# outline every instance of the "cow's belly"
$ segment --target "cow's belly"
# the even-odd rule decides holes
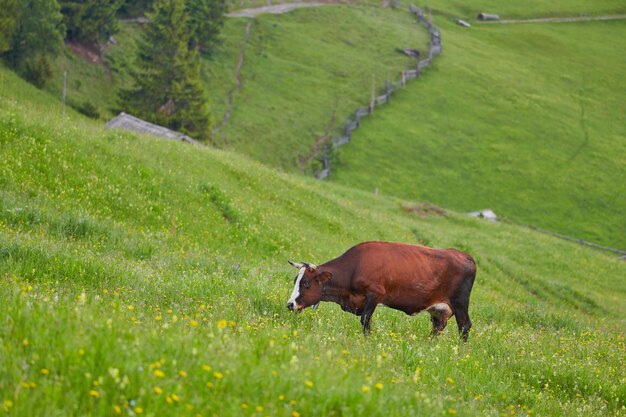
[[[389,293],[379,302],[389,308],[390,308],[402,311],[409,315],[414,315],[426,309],[435,303],[444,301],[446,300],[441,300],[432,293],[427,293],[411,290],[404,289],[393,293]]]

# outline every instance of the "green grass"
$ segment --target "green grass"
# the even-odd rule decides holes
[[[499,15],[501,19],[513,19],[524,18],[578,16],[583,15],[594,16],[626,13],[626,5],[618,0],[602,0],[593,2],[582,0],[562,0],[546,2],[539,0],[531,0],[523,2],[507,2],[500,0],[478,0],[470,3],[458,0],[447,0],[430,5],[435,12],[450,16],[454,16],[469,19],[475,19],[480,12],[492,13]]]
[[[116,43],[107,45],[102,55],[104,64],[89,62],[83,58],[77,56],[67,48],[53,62],[53,77],[46,85],[44,89],[61,102],[63,87],[63,74],[67,71],[67,81],[66,98],[68,105],[92,118],[107,120],[119,113],[120,106],[118,98],[118,91],[131,85],[130,73],[134,67],[134,62],[136,51],[136,43],[140,35],[140,25],[120,23],[120,32],[114,36]]]
[[[0,68],[5,85],[0,101],[0,412],[13,416],[54,415],[254,415],[301,416],[316,415],[622,415],[626,404],[624,319],[626,312],[625,263],[595,251],[505,224],[490,224],[455,213],[421,218],[402,209],[403,201],[277,172],[236,154],[104,130],[70,112],[63,120],[52,101]],[[428,337],[430,321],[424,314],[411,319],[397,311],[377,309],[370,337],[362,337],[358,319],[330,303],[296,316],[285,308],[294,273],[286,259],[323,263],[361,240],[393,240],[464,249],[477,258],[478,274],[469,311],[475,324],[467,344],[459,342],[453,324],[435,341]]]
[[[619,81],[626,70],[623,54],[626,25],[623,21],[541,25],[475,26],[467,30],[440,19],[443,29],[444,53],[418,83],[411,84],[387,106],[363,122],[350,145],[341,148],[332,178],[336,182],[372,191],[376,186],[383,193],[420,201],[430,201],[447,208],[463,211],[491,208],[499,215],[517,222],[531,224],[610,246],[626,249],[626,167],[624,157],[626,153],[626,125],[623,121],[625,85]]]
[[[346,117],[369,102],[373,89],[378,94],[387,79],[398,80],[402,69],[415,62],[395,50],[400,47],[416,47],[423,49],[428,40],[427,34],[406,11],[364,7],[332,6],[297,10],[284,15],[263,15],[253,20],[250,39],[247,45],[242,73],[243,88],[234,95],[233,112],[229,123],[216,134],[215,143],[250,156],[267,164],[291,171],[297,170],[304,160],[313,153],[313,144],[323,136],[342,128]],[[234,85],[234,75],[245,30],[246,19],[229,19],[224,30],[226,41],[222,50],[209,64],[207,79],[214,98],[215,112],[221,117],[225,111],[227,93]]]
[[[245,51],[245,62],[242,69],[243,87],[234,93],[231,118],[225,128],[216,130],[213,145],[243,153],[266,164],[292,172],[305,170],[310,173],[317,168],[315,143],[320,137],[339,131],[347,118],[355,109],[368,103],[372,92],[379,93],[387,79],[398,80],[402,70],[416,63],[399,52],[395,48],[416,47],[425,50],[428,39],[426,32],[418,26],[407,11],[382,9],[363,3],[362,8],[341,5],[299,10],[282,15],[262,15],[252,20],[251,35]],[[54,76],[45,89],[61,100],[64,72],[68,72],[68,103],[79,110],[91,107],[100,118],[107,119],[119,112],[118,89],[130,85],[140,27],[135,24],[121,24],[121,32],[115,35],[116,44],[108,46],[103,56],[106,66],[91,64],[67,51],[54,61]],[[206,84],[214,127],[219,127],[226,111],[229,92],[235,88],[235,72],[248,19],[227,18],[222,34],[222,43],[213,55],[203,60],[203,78]]]

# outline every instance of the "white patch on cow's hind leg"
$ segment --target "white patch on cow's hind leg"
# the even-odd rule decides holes
[[[452,311],[448,304],[444,303],[438,303],[430,306],[425,310],[432,316],[439,318],[443,317],[447,320],[448,318],[452,316]]]
[[[435,336],[445,328],[447,324],[448,319],[452,316],[453,313],[449,305],[445,303],[439,303],[429,306],[426,310],[431,316],[431,322],[433,326],[432,335]]]
[[[300,270],[295,283],[294,288],[291,295],[289,299],[288,304],[294,303],[292,304],[297,308],[296,300],[299,296],[300,294],[299,292],[300,282],[306,270],[306,267],[302,267]]]

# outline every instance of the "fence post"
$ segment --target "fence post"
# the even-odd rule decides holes
[[[65,116],[66,112],[66,97],[67,77],[67,71],[64,71],[63,89],[62,96],[62,115]]]

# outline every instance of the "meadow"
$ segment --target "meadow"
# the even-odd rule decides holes
[[[6,415],[250,416],[507,415],[623,415],[626,405],[625,329],[626,263],[608,255],[506,224],[492,224],[449,211],[442,215],[418,215],[414,203],[272,170],[239,154],[107,130],[70,110],[63,119],[56,101],[0,67],[3,82],[0,100],[0,407]],[[392,240],[463,249],[474,255],[479,268],[469,311],[474,324],[468,343],[460,342],[453,322],[438,339],[429,339],[430,323],[425,314],[413,318],[382,308],[375,313],[370,337],[362,336],[358,319],[329,303],[296,316],[285,308],[295,272],[286,259],[323,263],[361,240]]]
[[[227,18],[221,36],[222,42],[211,56],[204,58],[202,76],[206,84],[207,98],[212,116],[212,145],[242,153],[266,164],[291,172],[314,172],[320,146],[343,125],[345,118],[383,88],[387,79],[397,80],[401,71],[416,64],[414,60],[396,50],[404,47],[425,49],[428,39],[427,34],[406,11],[367,7],[337,6],[298,10],[282,15],[261,15],[254,19]],[[68,50],[54,61],[54,77],[45,88],[60,101],[62,96],[63,72],[68,71],[67,98],[69,104],[89,116],[107,120],[121,111],[117,96],[120,89],[129,86],[141,30],[139,25],[132,23],[120,23],[121,32],[114,36],[115,44],[108,44],[102,55],[102,63],[97,65],[87,62]],[[251,22],[250,36],[244,49],[244,61],[241,72],[242,87],[236,88],[236,72],[248,22]],[[224,114],[231,111],[230,121],[223,126]],[[231,107],[228,98],[231,93],[233,98]]]
[[[617,14],[626,12],[623,2],[608,0],[593,3],[578,1],[508,3],[486,0],[468,5],[455,1],[444,1],[432,8],[435,21],[444,30],[444,54],[436,60],[435,65],[392,100],[392,104],[364,122],[353,143],[333,155],[332,182],[418,201],[430,201],[452,210],[469,211],[490,208],[507,220],[537,226],[624,250],[626,225],[624,218],[626,173],[623,165],[625,126],[622,122],[624,88],[620,78],[626,68],[622,58],[624,24],[620,21],[556,25],[476,26],[467,30],[452,23],[458,16],[473,22],[478,11],[491,11],[507,18]],[[397,79],[399,71],[413,62],[395,50],[399,47],[425,48],[428,36],[405,10],[381,9],[380,2],[359,1],[349,5],[337,5],[296,11],[282,15],[262,15],[254,19],[230,18],[225,22],[222,45],[204,62],[203,71],[213,116],[213,145],[246,155],[277,169],[310,175],[320,167],[319,156],[331,137],[337,135],[347,117],[382,88],[386,79]],[[60,100],[63,70],[68,70],[68,103],[88,115],[106,120],[118,112],[117,91],[128,84],[140,28],[134,24],[123,23],[122,30],[103,54],[105,65],[92,65],[68,52],[55,61],[55,77],[45,89]],[[245,49],[241,89],[236,89],[235,74],[248,22],[252,25]],[[232,116],[224,127],[223,117],[230,108]],[[246,7],[255,3],[243,1],[231,7]]]
[[[626,168],[624,164],[626,127],[623,122],[625,85],[619,81],[626,68],[622,53],[626,31],[624,21],[558,24],[478,25],[466,30],[441,16],[434,21],[442,27],[444,52],[418,82],[410,84],[393,99],[391,104],[363,122],[350,144],[339,150],[331,180],[345,185],[419,201],[429,201],[450,209],[468,211],[490,208],[502,217],[523,224],[530,224],[609,246],[625,249]]]
[[[245,49],[245,61],[241,69],[242,87],[233,94],[232,114],[228,124],[216,131],[213,142],[221,147],[245,154],[268,165],[292,172],[303,170],[312,173],[311,162],[316,162],[315,143],[329,142],[330,136],[342,128],[345,118],[383,88],[387,79],[397,80],[402,70],[415,64],[415,60],[398,52],[397,48],[424,48],[428,41],[428,36],[407,11],[337,5],[337,6],[297,10],[284,15],[261,15],[251,21],[251,33]],[[226,40],[222,50],[207,67],[206,78],[210,91],[214,92],[214,108],[220,117],[225,113],[227,93],[234,87],[234,76],[248,19],[232,18],[226,22],[225,32]]]

